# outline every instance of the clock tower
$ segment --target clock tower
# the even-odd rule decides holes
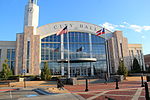
[[[39,75],[40,73],[40,59],[41,61],[40,49],[41,45],[40,40],[40,35],[37,35],[36,32],[38,26],[39,12],[39,6],[37,4],[37,0],[28,0],[28,2],[26,6],[25,7],[24,25],[24,27],[23,34],[17,34],[17,43],[16,50],[17,48],[16,57],[16,69],[17,69],[15,73],[18,74],[22,74],[23,70],[26,74],[27,75]]]
[[[33,26],[35,29],[38,25],[39,13],[39,6],[37,4],[37,0],[28,0],[28,3],[25,7],[25,12],[24,23],[24,27],[27,26]]]

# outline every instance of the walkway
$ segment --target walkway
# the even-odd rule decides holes
[[[23,84],[21,83],[13,84],[11,85],[20,86],[18,87],[1,87],[0,90],[0,99],[5,100],[11,99],[28,100],[109,100],[107,99],[111,98],[111,100],[145,100],[145,88],[143,87],[141,87],[140,77],[136,78],[135,77],[122,82],[119,82],[119,89],[115,89],[116,85],[115,82],[105,84],[100,80],[89,80],[89,91],[87,92],[85,92],[85,84],[80,84],[72,86],[73,85],[65,85],[65,90],[60,90],[56,88],[56,82],[53,83],[49,82],[34,81],[30,82],[27,83],[27,88],[22,88]],[[58,93],[55,95],[40,95],[33,91],[32,90],[37,88],[41,88],[49,92]],[[78,83],[85,83],[85,80],[82,80]],[[148,84],[150,88],[150,83],[148,83]],[[19,91],[18,89],[19,87]],[[16,90],[13,90],[14,89]],[[6,91],[8,92],[5,92]]]
[[[135,81],[125,81],[123,82],[119,82],[119,89],[115,89],[115,86],[116,88],[115,82],[106,84],[102,83],[93,84],[89,84],[89,91],[87,92],[85,92],[85,85],[66,86],[65,87],[66,89],[72,93],[73,93],[77,94],[81,96],[87,100],[108,100],[108,98],[111,98],[113,100],[145,100],[145,88],[143,87],[141,87],[141,82]],[[150,87],[150,84],[149,85]]]

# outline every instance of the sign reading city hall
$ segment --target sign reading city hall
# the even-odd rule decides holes
[[[65,27],[66,26],[70,28],[75,28],[73,29],[77,28],[78,29],[79,28],[89,30],[96,31],[97,30],[96,27],[93,27],[86,24],[79,24],[79,26],[75,26],[74,24],[65,24],[61,25],[63,24],[57,24],[59,25],[54,25],[54,27],[52,28],[56,29],[60,29]]]
[[[38,34],[44,37],[46,34],[46,36],[52,34],[54,34],[58,31],[66,26],[68,26],[68,29],[71,33],[71,31],[78,32],[78,31],[81,32],[85,32],[94,33],[102,28],[102,27],[96,25],[83,22],[73,21],[63,21],[65,22],[61,22],[49,24],[42,26],[37,29],[37,36]],[[110,33],[107,31],[106,29],[106,33]]]

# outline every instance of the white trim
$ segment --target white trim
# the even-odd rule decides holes
[[[95,35],[97,34],[96,31],[97,31],[103,28],[103,27],[97,25],[84,22],[74,21],[64,21],[62,22],[52,23],[45,25],[42,26],[37,28],[37,35],[40,35],[42,39],[44,37],[45,37],[49,35],[56,34],[56,32],[57,32],[61,29],[67,25],[69,27],[67,27],[69,32],[77,32],[75,31],[80,32],[82,32],[91,33]],[[106,33],[110,33],[112,32],[106,29],[105,31]]]

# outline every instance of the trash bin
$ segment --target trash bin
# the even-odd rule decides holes
[[[148,75],[146,76],[147,82],[150,82],[150,75]]]
[[[72,78],[72,85],[77,85],[77,78]]]

